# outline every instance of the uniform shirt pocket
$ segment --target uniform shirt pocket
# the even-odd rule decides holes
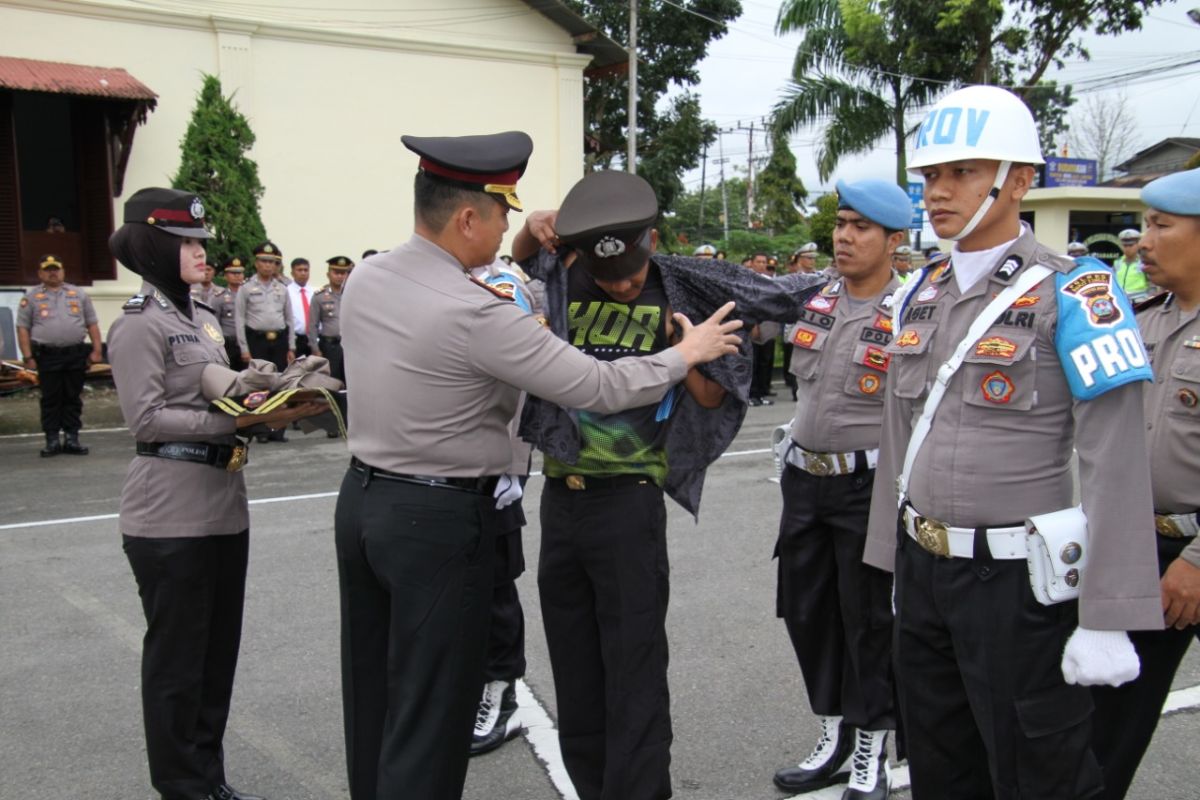
[[[852,363],[845,380],[844,390],[847,395],[882,402],[886,386],[887,372],[892,358],[883,345],[860,342],[855,345],[852,355]]]
[[[1013,410],[1029,410],[1033,405],[1036,395],[1035,377],[1036,373],[1036,331],[1005,328],[991,328],[967,353],[962,368],[963,377],[962,388],[964,403],[972,406]]]
[[[200,345],[191,345],[189,346],[176,346],[172,348],[172,354],[174,362],[180,366],[187,366],[200,363],[205,363],[215,360],[207,349]]]
[[[1167,402],[1167,413],[1173,416],[1188,418],[1194,420],[1200,420],[1200,349],[1181,347],[1179,353],[1172,364],[1170,370],[1169,396]]]
[[[793,346],[790,368],[791,373],[806,381],[814,380],[817,374],[821,355],[829,335],[828,331],[820,330],[815,327],[801,323],[791,328],[791,335],[788,340]]]
[[[889,371],[891,389],[896,396],[910,399],[920,397],[925,391],[929,380],[931,359],[929,348],[935,328],[934,324],[907,323],[884,349],[885,355],[889,356],[888,373]]]

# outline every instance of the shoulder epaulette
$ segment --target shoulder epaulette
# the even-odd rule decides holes
[[[515,298],[511,295],[473,276],[467,276],[472,283],[484,289],[493,295],[503,300],[511,302],[515,302]]]
[[[211,313],[215,314],[215,309],[210,305],[200,300],[193,298],[193,304],[197,307],[208,311]]]
[[[139,313],[143,311],[149,298],[147,295],[138,294],[128,299],[122,307],[124,313]]]
[[[1135,303],[1133,307],[1135,314],[1158,306],[1166,303],[1171,296],[1171,292],[1162,292],[1159,294]]]

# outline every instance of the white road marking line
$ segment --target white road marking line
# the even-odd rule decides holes
[[[546,771],[553,785],[564,800],[578,800],[578,796],[568,775],[562,757],[555,725],[544,708],[538,701],[524,680],[518,679],[515,684],[521,722],[524,728],[524,736],[532,748],[535,756]]]
[[[1200,685],[1198,685],[1170,692],[1161,711],[1164,716],[1181,711],[1193,709],[1200,706]]]
[[[81,430],[81,436],[85,437],[89,434],[96,433],[125,432],[129,430],[124,427],[115,427],[111,428],[85,428]],[[32,433],[21,433],[0,435],[0,440],[7,439],[30,438],[40,438],[46,435],[42,432],[34,432]]]

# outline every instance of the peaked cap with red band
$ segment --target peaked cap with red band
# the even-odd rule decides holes
[[[401,136],[403,145],[421,157],[419,167],[426,175],[462,188],[483,192],[492,195],[515,211],[524,210],[516,193],[516,183],[526,169],[533,147],[532,139],[524,132],[510,131],[496,134],[454,137],[427,137]]]
[[[163,188],[148,188],[137,191],[124,205],[124,223],[144,223],[178,236],[205,239],[214,236],[205,228],[205,213],[203,204],[199,196],[188,192]]]

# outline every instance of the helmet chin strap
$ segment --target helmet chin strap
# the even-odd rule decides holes
[[[1000,161],[993,184],[988,194],[968,223],[956,234],[944,238],[953,241],[960,241],[970,235],[982,220],[998,196],[1012,165],[1012,161]]]

